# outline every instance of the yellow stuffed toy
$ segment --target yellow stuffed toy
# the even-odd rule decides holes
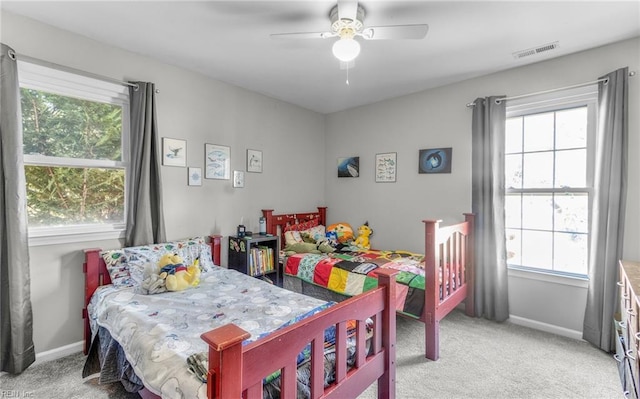
[[[370,249],[370,242],[369,237],[372,235],[373,231],[369,226],[368,221],[361,225],[358,229],[358,236],[353,244],[360,249],[366,249],[366,250]]]
[[[197,259],[193,265],[185,266],[181,257],[176,254],[165,254],[160,259],[158,263],[161,273],[167,273],[165,281],[166,287],[168,291],[180,291],[193,286],[197,286],[200,281],[200,270]]]

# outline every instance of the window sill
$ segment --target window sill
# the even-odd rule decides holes
[[[56,245],[72,243],[116,239],[123,239],[125,236],[125,229],[117,229],[93,230],[89,231],[75,228],[70,228],[63,230],[37,230],[29,232],[29,246],[37,246]]]
[[[508,267],[508,276],[513,277],[541,281],[551,283],[584,288],[588,288],[589,281],[587,277],[569,276],[555,274],[542,271],[523,269],[512,267]]]

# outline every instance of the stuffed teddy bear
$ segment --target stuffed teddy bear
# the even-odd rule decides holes
[[[373,230],[368,226],[368,221],[361,225],[358,229],[358,236],[355,241],[354,244],[357,248],[369,250],[370,248],[370,242],[369,237],[373,234]]]
[[[176,254],[165,254],[159,260],[158,264],[161,274],[166,273],[165,283],[167,291],[180,291],[190,287],[198,285],[200,281],[200,270],[197,259],[193,265],[185,266],[181,257]]]
[[[318,244],[314,243],[302,242],[286,245],[284,249],[286,255],[289,256],[296,253],[312,253],[317,254],[334,252],[334,248],[326,241],[322,241]]]

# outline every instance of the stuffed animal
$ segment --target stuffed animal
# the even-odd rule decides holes
[[[366,249],[366,250],[370,249],[370,242],[369,237],[373,234],[373,230],[369,227],[368,221],[361,225],[358,229],[358,236],[353,244],[360,249]]]
[[[329,232],[333,231],[336,233],[337,239],[339,243],[345,243],[352,240],[354,236],[352,227],[348,223],[342,222],[338,223],[332,224],[325,229]]]
[[[287,245],[284,249],[286,255],[289,256],[296,253],[312,253],[317,254],[334,252],[334,248],[326,241],[323,241],[317,244],[313,243],[301,242]]]
[[[140,286],[140,293],[147,295],[155,294],[165,292],[167,291],[166,287],[165,280],[167,273],[159,273],[159,270],[157,266],[150,263],[147,263],[144,267],[143,276],[143,280]]]
[[[158,265],[161,273],[167,273],[165,281],[166,289],[169,291],[180,291],[190,287],[198,285],[200,281],[200,270],[197,259],[193,265],[185,266],[181,257],[176,254],[165,254],[159,260]]]

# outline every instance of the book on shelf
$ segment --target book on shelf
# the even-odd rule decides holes
[[[249,274],[253,276],[258,276],[275,270],[274,261],[274,255],[273,248],[266,246],[259,246],[251,248],[249,260]]]

